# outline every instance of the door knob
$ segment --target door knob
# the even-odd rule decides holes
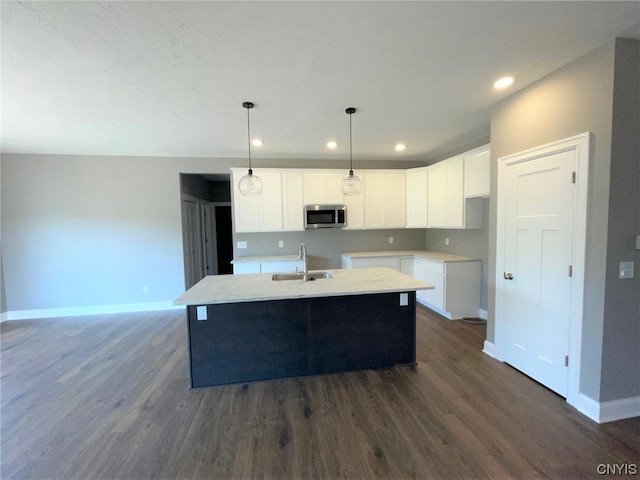
[[[513,274],[511,273],[506,273],[505,271],[504,275],[504,279],[508,280],[512,280],[513,278]]]

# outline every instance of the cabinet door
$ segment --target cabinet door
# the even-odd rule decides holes
[[[436,308],[442,311],[444,310],[444,279],[443,275],[438,274],[429,270],[425,270],[425,282],[434,285],[434,290],[426,290],[425,293],[424,298],[426,302],[432,305]]]
[[[488,197],[490,193],[490,151],[487,146],[485,150],[476,153],[464,158],[465,165],[464,169],[465,183],[465,198],[482,197]]]
[[[341,185],[342,175],[335,171],[329,171],[325,172],[313,172],[303,174],[304,190],[304,204],[343,204],[343,195],[341,189]]]
[[[282,196],[281,174],[272,172],[260,172],[260,177],[263,182],[263,191],[261,195],[257,197],[260,203],[261,225],[260,231],[282,231],[283,227]]]
[[[414,264],[415,260],[412,258],[401,258],[400,261],[400,272],[410,276],[414,276]]]
[[[386,228],[386,212],[387,208],[386,201],[386,185],[385,174],[381,173],[365,173],[365,181],[366,187],[364,191],[365,211],[365,227],[369,229]]]
[[[447,177],[447,171],[445,166],[438,165],[428,170],[427,207],[427,218],[429,227],[444,227],[446,224],[446,199]]]
[[[234,227],[236,232],[256,232],[260,231],[261,225],[260,216],[261,218],[261,201],[260,196],[254,197],[248,197],[241,195],[237,189],[237,184],[242,175],[234,175],[234,182],[232,187],[235,188],[234,195]]]
[[[282,261],[269,261],[261,263],[261,273],[294,273],[304,270],[304,262],[301,260],[284,260]]]
[[[241,274],[248,274],[261,273],[261,266],[260,262],[239,262],[233,264],[233,271],[234,275]]]
[[[427,209],[428,173],[427,169],[412,169],[407,172],[407,182],[406,186],[407,194],[407,215],[406,222],[408,228],[424,228],[428,226],[427,221]]]
[[[281,176],[279,172],[261,170],[253,172],[263,180],[263,190],[260,196],[246,197],[240,194],[237,188],[237,184],[246,171],[241,169],[232,169],[233,185],[233,195],[234,227],[236,232],[281,231],[283,227],[282,218],[282,193]]]
[[[404,228],[406,225],[406,176],[404,172],[385,173],[385,188],[384,195],[386,211],[385,212],[385,227],[390,228]]]
[[[428,190],[427,194],[428,226],[434,228],[464,228],[464,198],[463,193],[464,177],[464,159],[461,157],[454,160],[443,161],[430,169],[428,175]]]
[[[286,231],[300,231],[304,230],[304,221],[303,205],[304,207],[302,173],[298,172],[282,172],[282,200],[283,222],[283,229]]]
[[[325,203],[330,204],[344,204],[344,195],[341,188],[341,184],[343,177],[343,175],[339,173],[327,173],[325,183],[326,181],[326,199]]]
[[[346,229],[365,229],[364,206],[364,193],[360,194],[361,195],[344,196],[343,201],[347,208],[346,212],[347,224]],[[362,187],[366,189],[366,184]]]
[[[304,204],[321,204],[326,203],[325,199],[326,191],[325,193],[326,183],[325,175],[321,173],[303,173],[304,191]]]
[[[446,167],[446,211],[445,226],[449,227],[460,228],[464,228],[464,193],[463,189],[464,183],[464,158],[449,163]]]

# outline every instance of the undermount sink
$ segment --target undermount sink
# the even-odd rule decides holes
[[[304,276],[304,272],[299,272],[297,273],[278,273],[272,275],[272,280],[275,281],[300,280],[303,280]],[[327,271],[313,271],[307,273],[307,281],[313,281],[319,279],[328,279],[333,278],[333,274]]]

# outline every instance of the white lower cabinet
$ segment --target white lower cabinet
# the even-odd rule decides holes
[[[417,279],[433,285],[435,289],[417,291],[416,298],[422,304],[449,319],[459,319],[465,317],[477,317],[480,311],[481,267],[481,261],[473,259],[466,260],[446,261],[430,258],[428,252],[423,255],[417,253],[410,257],[403,255],[396,256],[388,255],[374,255],[366,257],[354,257],[350,255],[342,255],[342,268],[361,268],[388,267],[412,276]]]
[[[423,278],[415,277],[435,286],[433,290],[418,292],[418,300],[423,304],[449,319],[460,319],[466,317],[478,317],[480,308],[481,268],[481,262],[477,260],[446,262],[433,261],[416,258],[413,271],[419,270]]]
[[[261,260],[234,262],[233,264],[234,274],[274,273],[293,273],[304,270],[304,261],[296,259],[295,260],[259,261]]]

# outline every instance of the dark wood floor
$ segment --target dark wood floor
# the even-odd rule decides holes
[[[2,323],[1,478],[130,479],[173,478],[293,478],[395,478],[596,478],[598,464],[640,464],[640,418],[598,425],[569,407],[563,399],[514,370],[480,353],[485,335],[484,326],[448,321],[418,308],[418,366],[193,390],[188,389],[186,323],[182,311],[8,322]]]

